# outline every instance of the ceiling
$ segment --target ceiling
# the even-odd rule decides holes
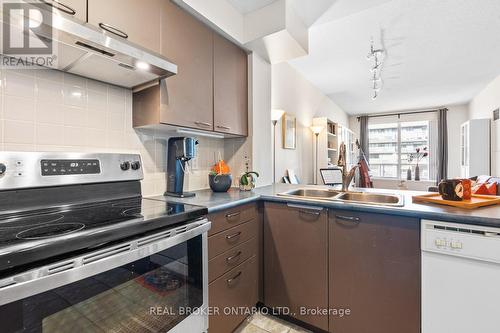
[[[229,3],[234,7],[242,14],[246,14],[256,10],[260,9],[277,1],[278,0],[228,0]]]
[[[469,101],[500,73],[500,40],[497,35],[500,30],[500,0],[338,0],[313,23],[309,31],[309,55],[289,62],[294,67],[347,112],[354,115],[415,109],[465,103]],[[382,72],[383,88],[377,100],[372,101],[370,62],[366,60],[372,35],[378,45],[382,44],[386,51],[386,58]]]

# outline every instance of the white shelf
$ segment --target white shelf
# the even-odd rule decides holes
[[[327,148],[329,152],[330,151],[337,152],[338,150],[334,148]]]

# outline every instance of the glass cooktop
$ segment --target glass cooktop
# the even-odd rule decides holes
[[[32,261],[43,259],[47,257],[87,248],[142,234],[152,230],[168,228],[187,223],[207,215],[207,208],[175,202],[164,202],[137,197],[133,198],[81,205],[67,206],[50,209],[27,212],[18,214],[0,215],[0,271],[5,269]]]

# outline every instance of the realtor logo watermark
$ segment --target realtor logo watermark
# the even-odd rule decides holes
[[[29,69],[46,67],[53,68],[57,68],[57,57],[55,51],[56,46],[52,39],[53,35],[52,23],[53,17],[52,12],[42,3],[12,1],[2,0],[2,18],[3,22],[2,41],[2,55],[1,64],[3,68],[29,68]]]

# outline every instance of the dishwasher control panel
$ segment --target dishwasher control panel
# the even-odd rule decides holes
[[[500,229],[495,228],[437,221],[422,220],[421,227],[421,247],[422,251],[432,252],[476,259],[480,260],[500,262],[500,252],[495,250],[500,246]]]

